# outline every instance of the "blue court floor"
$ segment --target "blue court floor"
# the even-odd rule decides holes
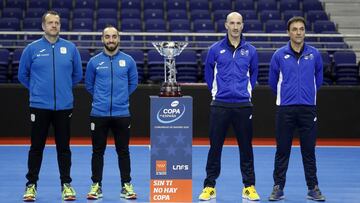
[[[128,201],[119,198],[120,182],[115,150],[113,146],[108,146],[105,157],[103,188],[104,198],[96,201],[87,201],[86,197],[91,181],[90,161],[91,155],[91,146],[72,146],[73,161],[72,170],[73,185],[78,193],[76,202],[101,203],[149,202],[149,146],[131,146],[132,168],[132,180],[139,199]],[[327,203],[360,203],[360,147],[318,147],[317,152],[319,185],[323,193],[327,198]],[[22,197],[26,180],[25,175],[27,168],[27,155],[29,146],[0,146],[0,201],[5,203],[22,202]],[[223,203],[250,202],[241,199],[242,185],[239,166],[238,147],[226,146],[223,151],[222,168],[221,174],[217,182],[217,199],[208,202],[215,203]],[[38,194],[36,203],[44,203],[61,202],[59,175],[57,166],[55,146],[47,146],[44,153],[44,157],[38,184]],[[275,150],[275,146],[254,146],[256,178],[256,188],[262,199],[260,202],[266,202],[273,186],[272,177],[273,163]],[[287,183],[285,189],[285,200],[279,202],[294,203],[313,202],[306,199],[306,186],[299,147],[293,147],[287,177]],[[193,201],[198,202],[197,198],[202,188],[203,180],[205,176],[205,168],[208,146],[193,146]]]

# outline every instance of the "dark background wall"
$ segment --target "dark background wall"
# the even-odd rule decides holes
[[[360,87],[323,86],[318,93],[318,101],[319,137],[338,138],[360,138]],[[28,94],[27,90],[20,85],[16,84],[1,84],[0,89],[0,136],[27,136],[29,133],[29,121]],[[273,137],[275,132],[274,126],[275,106],[275,96],[267,86],[258,86],[254,91],[253,97],[254,109],[253,117],[254,125],[254,137]],[[131,98],[132,130],[133,136],[149,136],[149,110],[150,95],[157,95],[159,92],[159,85],[140,85]],[[189,95],[193,97],[193,135],[197,137],[205,137],[208,133],[208,127],[209,105],[211,99],[210,94],[205,85],[198,85],[194,86],[182,86],[184,96]],[[75,102],[72,123],[72,134],[75,136],[89,136],[89,114],[91,107],[91,98],[82,85],[74,88]],[[233,134],[232,130],[228,131],[231,137]],[[53,134],[52,129],[49,134]]]

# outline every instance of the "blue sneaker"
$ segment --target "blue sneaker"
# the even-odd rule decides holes
[[[280,186],[281,185],[275,185],[273,188],[273,190],[269,198],[269,201],[277,201],[281,200],[285,198],[284,193]]]
[[[318,186],[316,185],[315,184],[314,189],[310,190],[308,190],[307,196],[307,200],[308,199],[316,201],[324,201],[326,200],[325,196],[323,196]]]

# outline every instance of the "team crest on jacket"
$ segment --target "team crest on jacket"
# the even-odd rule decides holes
[[[121,67],[125,67],[126,65],[126,64],[125,60],[119,60],[119,66]]]
[[[249,50],[243,49],[241,49],[240,52],[241,55],[244,56],[248,56],[249,54]]]
[[[60,47],[60,53],[62,54],[66,54],[67,52],[67,48],[65,47]]]
[[[314,56],[312,53],[310,54],[309,54],[305,56],[304,57],[305,60],[309,60],[307,59],[313,60]]]

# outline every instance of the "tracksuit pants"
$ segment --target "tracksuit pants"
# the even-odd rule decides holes
[[[208,154],[206,169],[207,176],[204,182],[204,187],[215,187],[216,181],[220,174],[221,166],[221,155],[224,142],[229,126],[232,125],[235,132],[239,148],[240,166],[242,176],[243,184],[247,187],[251,185],[255,185],[255,181],[254,164],[252,142],[253,131],[252,120],[252,107],[234,108],[229,108],[217,106],[210,106],[210,147]]]
[[[28,181],[26,185],[32,184],[36,184],[39,178],[39,174],[41,166],[43,155],[43,151],[45,147],[49,126],[52,125],[54,129],[57,157],[58,165],[60,173],[61,185],[65,183],[70,183],[72,180],[70,176],[71,161],[70,140],[70,126],[72,113],[72,109],[66,110],[60,110],[56,111],[43,109],[34,108],[30,108],[31,132],[31,145],[28,156],[28,173],[25,175]]]
[[[316,140],[317,124],[317,120],[316,107],[314,106],[296,105],[294,106],[280,106],[277,108],[276,119],[276,139],[277,145],[275,159],[275,165],[273,175],[275,185],[280,185],[281,188],[284,188],[286,180],[286,174],[288,167],[294,131],[297,129],[300,137],[300,144],[303,164],[306,182],[309,189],[313,189],[318,183],[316,172],[317,173],[315,151]]]
[[[116,151],[118,155],[118,165],[120,172],[121,177],[121,181],[122,187],[126,183],[130,182],[131,180],[130,174],[131,170],[130,163],[129,142],[130,134],[130,117],[97,117],[91,116],[90,119],[91,123],[92,143],[93,150],[91,163],[92,171],[92,176],[91,178],[94,183],[99,183],[100,185],[103,177],[104,155],[107,143],[107,139],[109,128],[113,132],[114,136]]]

